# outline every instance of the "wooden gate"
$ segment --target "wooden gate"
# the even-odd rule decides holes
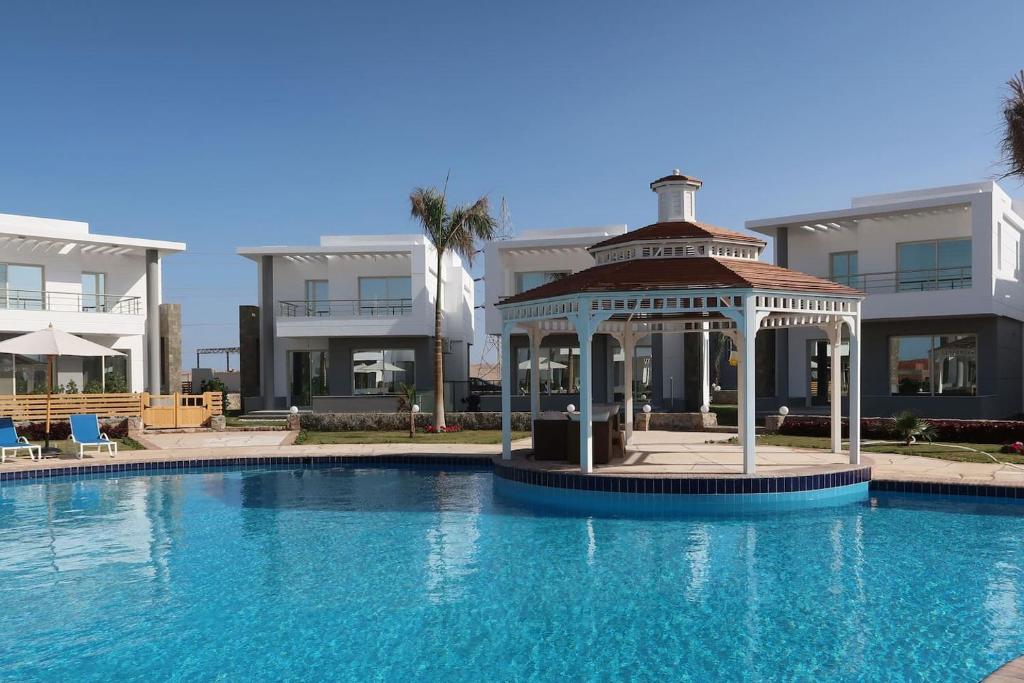
[[[145,427],[152,429],[161,429],[205,426],[212,415],[220,415],[223,411],[221,392],[206,392],[200,395],[189,395],[177,393],[170,395],[157,395],[143,394],[142,420]]]

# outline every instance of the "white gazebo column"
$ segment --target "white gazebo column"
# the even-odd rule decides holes
[[[589,324],[577,325],[577,333],[580,350],[580,369],[579,374],[580,386],[579,409],[580,439],[580,467],[581,473],[588,474],[593,470],[592,408],[592,342],[593,332]]]
[[[743,454],[743,474],[754,474],[756,469],[755,428],[756,409],[755,404],[756,390],[755,357],[756,338],[758,323],[756,312],[756,297],[752,293],[744,297],[741,335],[742,339],[741,364],[742,394],[740,398],[741,407],[738,412],[741,417],[742,426],[740,434]]]
[[[511,459],[511,390],[515,375],[511,355],[511,324],[506,322],[502,325],[501,344],[501,395],[502,417],[502,458],[506,460]]]
[[[538,419],[540,411],[540,353],[541,343],[544,336],[539,328],[535,325],[530,327],[528,332],[530,361],[530,399],[531,423]]]
[[[623,354],[624,393],[623,391],[625,420],[624,429],[624,438],[627,445],[632,441],[634,427],[634,400],[633,387],[634,357],[636,342],[635,336],[629,328],[629,322],[619,341]]]
[[[700,364],[699,373],[701,388],[700,398],[701,402],[701,406],[711,406],[710,374],[710,336],[708,323],[702,323],[702,330],[700,334]]]
[[[830,375],[829,379],[830,393],[830,422],[831,448],[832,452],[838,454],[842,452],[842,386],[841,359],[842,321],[821,327],[826,333],[829,344],[830,363]]]
[[[858,303],[858,314],[848,322],[850,326],[849,337],[849,367],[850,374],[848,395],[849,405],[849,459],[851,464],[860,464],[861,398],[861,326]]]

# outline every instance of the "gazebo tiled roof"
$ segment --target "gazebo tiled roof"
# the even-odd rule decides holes
[[[617,245],[634,242],[653,241],[660,241],[668,239],[718,239],[738,241],[764,246],[766,243],[758,237],[741,233],[731,230],[694,221],[679,220],[659,222],[609,238],[590,247],[591,251]]]
[[[632,291],[694,289],[749,289],[753,288],[844,296],[864,296],[858,290],[824,279],[764,262],[731,258],[700,257],[696,258],[674,258],[640,259],[597,265],[502,300],[502,304],[520,303],[562,296],[574,293],[595,293]]]

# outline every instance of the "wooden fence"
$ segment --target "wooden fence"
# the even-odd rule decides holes
[[[100,418],[141,417],[144,425],[151,428],[196,427],[204,425],[210,417],[223,414],[223,401],[221,392],[208,392],[200,395],[175,394],[166,396],[152,396],[148,393],[98,394],[52,394],[50,411],[51,419],[66,420],[71,414],[86,413],[96,413]],[[10,416],[16,421],[42,421],[46,419],[47,407],[47,395],[33,395],[0,396],[0,416]]]

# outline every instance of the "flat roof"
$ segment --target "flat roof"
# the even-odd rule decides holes
[[[0,214],[0,246],[7,247],[21,243],[37,249],[40,245],[57,245],[70,246],[68,253],[75,248],[92,247],[91,251],[95,253],[126,254],[130,252],[154,249],[161,253],[176,253],[186,251],[187,245],[182,242],[97,234],[89,232],[89,224],[85,222],[8,214]]]
[[[261,256],[311,256],[386,253],[407,253],[417,246],[431,246],[425,235],[420,234],[363,234],[359,235],[325,235],[320,237],[320,245],[274,245],[237,248],[236,253],[244,257],[256,260]]]

